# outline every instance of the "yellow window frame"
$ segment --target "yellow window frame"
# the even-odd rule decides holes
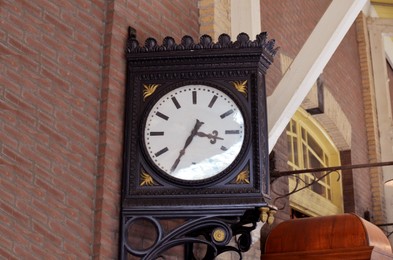
[[[294,170],[336,166],[340,165],[340,155],[332,140],[320,124],[309,114],[303,109],[299,109],[293,117],[287,127],[288,147],[289,156],[288,161],[288,165]],[[310,216],[320,216],[338,214],[343,213],[343,196],[341,179],[339,177],[341,173],[332,173],[316,184],[293,194],[289,198],[291,207]],[[295,177],[289,177],[289,190],[292,191],[297,187],[298,189],[311,182],[314,177],[311,173],[297,175],[302,180],[297,182]],[[320,176],[325,173],[316,173]]]

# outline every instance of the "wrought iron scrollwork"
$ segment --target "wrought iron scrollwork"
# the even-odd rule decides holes
[[[337,176],[337,181],[339,181],[341,177],[341,175],[338,171],[334,170],[326,172],[318,177],[315,173],[316,172],[310,172],[310,174],[314,177],[310,179],[310,182],[306,182],[300,177],[296,175],[292,175],[292,177],[294,177],[296,181],[295,186],[292,191],[289,192],[285,194],[281,194],[273,189],[272,187],[272,192],[279,196],[274,199],[275,204],[277,200],[285,198],[293,194],[301,191],[314,185],[325,178],[327,176],[333,173],[337,173],[338,177]],[[277,178],[272,181],[273,182],[278,179]],[[298,184],[303,183],[303,186]]]
[[[183,245],[187,248],[191,246],[191,250],[186,250],[187,254],[186,258],[190,260],[197,259],[193,252],[192,247],[197,244],[207,246],[202,260],[210,260],[225,252],[235,252],[242,260],[242,253],[250,249],[252,241],[251,236],[251,232],[256,228],[256,224],[259,220],[259,210],[247,210],[244,215],[240,217],[206,216],[189,219],[184,223],[166,234],[160,221],[159,217],[145,216],[129,216],[123,227],[123,246],[126,253],[123,257],[127,259],[126,255],[129,254],[139,257],[143,260],[165,259],[165,252],[170,249],[176,246]],[[132,245],[128,239],[128,230],[131,225],[141,220],[149,222],[152,224],[155,233],[155,239],[151,246],[147,248],[139,249]],[[234,240],[234,245],[228,243]]]

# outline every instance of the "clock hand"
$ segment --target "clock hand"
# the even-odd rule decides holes
[[[196,122],[192,131],[191,132],[190,136],[187,138],[184,146],[182,150],[180,150],[179,155],[175,161],[173,165],[170,170],[172,172],[175,170],[179,163],[181,158],[185,153],[186,148],[189,146],[193,139],[195,135],[197,135],[199,128],[205,123],[203,122],[202,122],[197,119],[196,118]]]
[[[218,131],[215,130],[211,133],[213,134],[207,134],[203,132],[197,132],[197,136],[202,137],[207,137],[209,139],[213,139],[211,140],[210,141],[211,144],[215,144],[217,139],[220,140],[224,140],[224,138],[218,137]]]

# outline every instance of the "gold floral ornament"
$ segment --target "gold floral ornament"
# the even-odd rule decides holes
[[[143,87],[144,87],[143,94],[143,98],[145,102],[145,99],[154,93],[159,86],[159,84],[144,84]]]
[[[233,85],[236,89],[247,97],[247,80],[243,80],[245,81],[236,81],[232,82]]]
[[[148,173],[144,172],[142,172],[141,175],[141,181],[140,186],[151,186],[155,185],[155,183],[152,177]]]
[[[248,184],[250,183],[249,178],[249,170],[247,169],[243,171],[238,174],[235,181],[236,184]]]

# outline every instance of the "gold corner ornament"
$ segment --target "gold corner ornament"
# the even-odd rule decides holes
[[[155,185],[154,180],[148,173],[142,171],[141,176],[141,181],[140,186],[151,186]]]
[[[153,94],[159,86],[159,84],[144,84],[143,87],[144,88],[143,91],[143,99],[145,102],[145,99]]]
[[[241,171],[237,176],[235,182],[237,184],[248,184],[250,183],[249,176],[250,178],[249,174],[249,170],[248,169]]]
[[[232,83],[233,85],[236,89],[247,97],[247,80],[243,80],[245,81],[233,81]]]

